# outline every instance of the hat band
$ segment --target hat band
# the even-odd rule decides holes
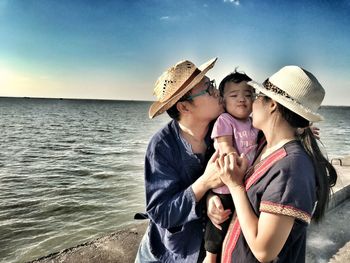
[[[317,113],[315,112],[317,111],[312,110],[308,107],[303,105],[293,98],[286,92],[282,90],[270,82],[269,79],[266,79],[263,83],[264,88],[268,91],[275,93],[275,94],[283,97],[288,101],[292,103],[300,109],[305,113],[308,113],[312,115],[318,119],[316,120],[310,120],[309,117],[306,117],[302,114],[297,113],[296,111],[288,107],[287,108],[291,110],[309,121],[317,121],[322,120],[323,117]],[[282,105],[285,106],[286,108],[286,105]]]
[[[285,97],[293,101],[299,103],[294,99],[286,92],[282,90],[270,82],[269,79],[267,79],[263,82],[263,86],[268,90],[273,92],[277,94]]]

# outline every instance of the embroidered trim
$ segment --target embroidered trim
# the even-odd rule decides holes
[[[283,158],[287,155],[285,150],[283,147],[273,153],[266,159],[257,164],[258,165],[248,172],[253,173],[245,182],[246,188],[247,191],[261,176],[263,176],[270,167],[277,161]]]
[[[233,262],[232,258],[232,254],[237,242],[239,237],[241,233],[241,230],[240,225],[235,213],[232,220],[231,221],[228,232],[227,231],[226,237],[223,244],[222,251],[222,256],[221,263],[229,263]]]
[[[311,215],[303,211],[298,209],[291,206],[283,205],[271,202],[263,201],[262,200],[259,210],[262,212],[266,212],[276,214],[280,214],[288,216],[294,217],[305,222],[305,223],[310,224],[311,220]]]

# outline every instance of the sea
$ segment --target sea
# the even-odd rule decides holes
[[[152,120],[148,119],[148,109],[152,102],[131,101],[76,100],[56,99],[9,98],[0,98],[0,263],[25,262],[83,243],[127,227],[135,222],[133,218],[135,213],[145,211],[145,199],[143,173],[144,156],[148,142],[152,135],[170,120],[165,114]],[[321,106],[320,113],[326,118],[319,125],[323,149],[330,159],[350,154],[350,107]]]

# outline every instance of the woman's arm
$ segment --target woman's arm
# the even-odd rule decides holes
[[[247,197],[245,189],[243,186],[237,186],[235,187],[229,187],[231,194],[233,198],[238,219],[244,236],[254,256],[261,262],[268,262],[276,258],[282,249],[289,235],[294,223],[294,217],[262,212],[258,218],[254,212]]]
[[[247,160],[244,158],[232,155],[219,158],[218,163],[221,169],[220,174],[221,179],[229,188],[234,202],[237,215],[244,236],[252,252],[257,259],[262,262],[267,262],[275,259],[283,247],[289,235],[294,223],[294,218],[287,216],[261,212],[259,219],[252,209],[242,182],[244,174],[247,168]]]

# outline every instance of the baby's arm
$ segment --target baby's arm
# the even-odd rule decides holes
[[[236,152],[237,154],[237,150],[233,147],[233,144],[232,135],[229,135],[225,136],[221,136],[214,139],[216,140],[218,147],[219,151],[221,155],[226,153],[227,154],[232,152]]]

